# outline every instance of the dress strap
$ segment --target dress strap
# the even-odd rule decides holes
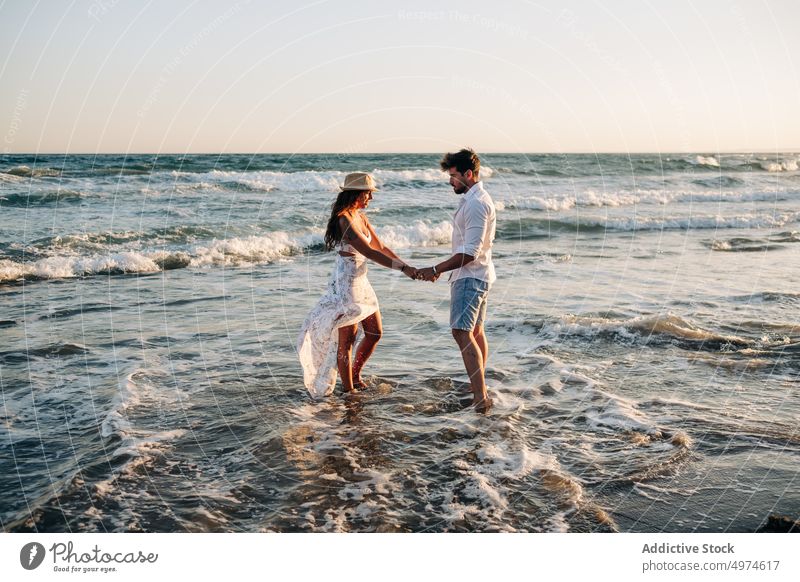
[[[349,253],[359,253],[351,244],[345,242],[343,238],[339,241],[339,251]],[[371,243],[372,239],[372,235],[368,227],[365,234],[361,229],[358,229],[358,232],[365,238],[368,243]],[[354,229],[355,227],[350,226]]]

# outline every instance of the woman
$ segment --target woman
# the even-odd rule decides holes
[[[381,242],[362,210],[368,207],[376,187],[371,175],[359,172],[348,174],[332,209],[324,239],[326,250],[337,250],[336,265],[326,293],[306,318],[298,340],[298,353],[304,373],[304,383],[314,398],[329,395],[335,387],[337,369],[345,392],[354,393],[365,386],[360,375],[364,365],[372,354],[382,334],[381,318],[377,298],[367,278],[367,258],[387,268],[399,270],[412,279],[416,277],[416,270],[405,263],[392,251]],[[355,361],[351,363],[351,353],[360,322],[365,335],[357,347]]]

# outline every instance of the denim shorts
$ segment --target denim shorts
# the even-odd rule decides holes
[[[461,278],[451,283],[450,328],[470,331],[483,324],[486,314],[489,289],[489,283],[475,278]]]

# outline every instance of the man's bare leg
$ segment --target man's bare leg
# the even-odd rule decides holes
[[[338,328],[339,336],[337,355],[337,366],[343,389],[346,393],[354,393],[356,391],[353,385],[353,380],[351,360],[351,351],[355,340],[357,329],[357,325],[347,326]]]
[[[361,322],[364,332],[364,336],[358,346],[355,357],[352,371],[353,383],[354,387],[358,389],[363,387],[364,383],[361,377],[361,371],[366,362],[373,353],[382,335],[382,325],[380,311],[368,317]]]
[[[487,411],[492,405],[492,401],[488,397],[486,389],[484,375],[483,356],[480,348],[473,335],[472,331],[452,329],[452,334],[458,344],[467,373],[470,380],[471,387],[473,394],[473,404],[478,411],[483,412]]]
[[[480,350],[482,355],[484,372],[488,364],[488,342],[486,337],[484,333],[484,329],[482,325],[474,327],[473,336]]]

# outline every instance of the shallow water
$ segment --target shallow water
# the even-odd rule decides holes
[[[465,373],[448,328],[447,282],[425,285],[372,265],[369,275],[382,305],[384,337],[367,370],[370,388],[358,397],[312,401],[304,390],[294,345],[303,318],[323,291],[333,260],[320,250],[325,213],[345,172],[374,169],[381,188],[369,212],[381,238],[417,266],[447,257],[451,230],[448,221],[457,201],[437,169],[437,155],[334,156],[42,157],[0,156],[0,211],[0,385],[3,399],[0,439],[0,526],[11,531],[755,531],[771,512],[798,515],[800,307],[800,181],[794,156],[741,156],[485,156],[487,188],[498,203],[497,283],[492,290],[487,328],[490,343],[489,386],[497,406],[485,417],[465,408]]]

